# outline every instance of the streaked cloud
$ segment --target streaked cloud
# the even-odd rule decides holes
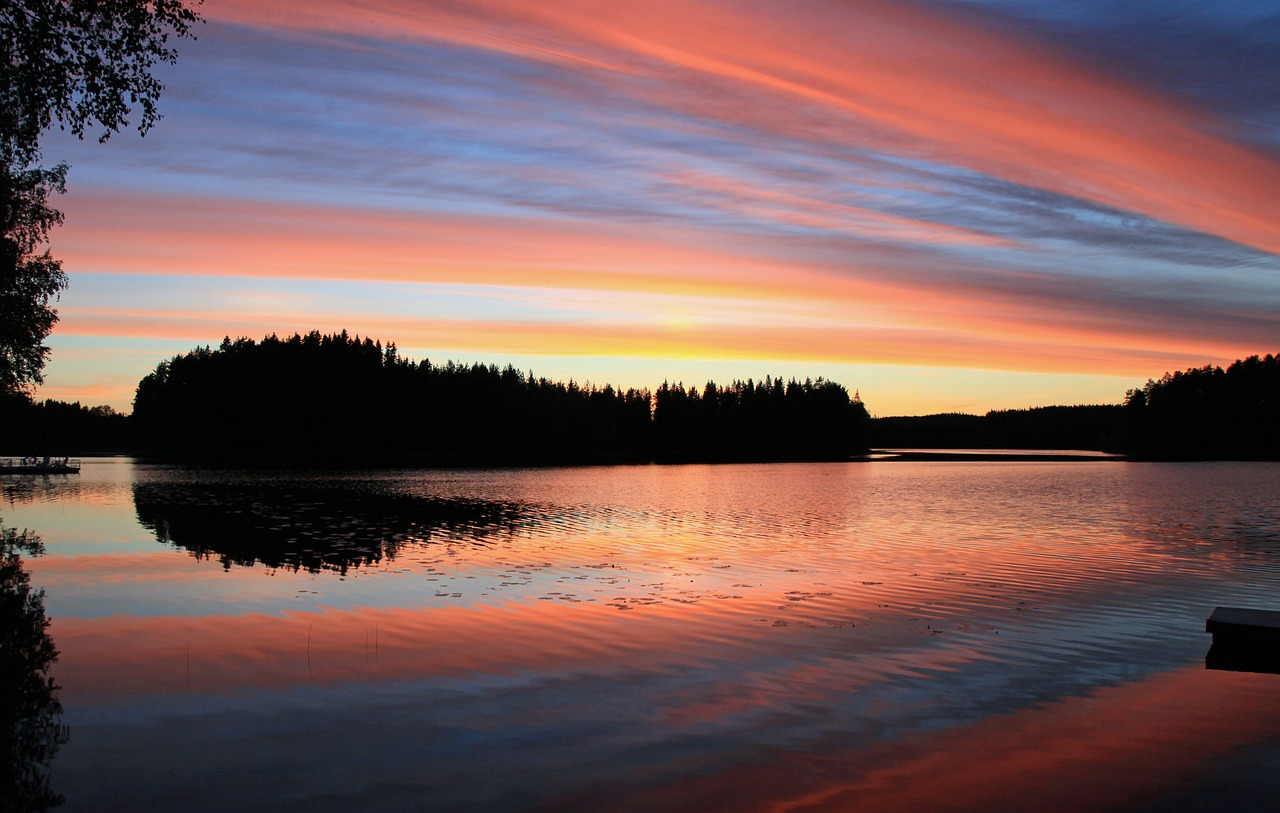
[[[167,79],[166,120],[144,140],[116,137],[106,148],[54,139],[46,153],[74,164],[67,222],[54,247],[73,276],[59,332],[67,337],[171,339],[174,352],[232,335],[347,327],[448,357],[507,353],[597,359],[577,377],[606,380],[638,359],[890,365],[1137,377],[1274,349],[1280,344],[1280,165],[1275,113],[1209,97],[1240,75],[1243,97],[1266,105],[1267,90],[1203,44],[1174,69],[1165,51],[1145,56],[1110,42],[1099,5],[804,0],[787,6],[671,0],[632,6],[595,0],[562,3],[254,2],[220,0],[205,7],[210,22]],[[1280,49],[1248,19],[1225,7],[1204,36],[1237,39],[1263,61]],[[240,299],[207,299],[207,278],[238,278]],[[1137,30],[1154,9],[1140,3],[1117,21],[1117,32]],[[1196,40],[1195,21],[1173,15],[1167,28],[1179,43]],[[67,392],[74,384],[55,356],[49,384]],[[1195,75],[1205,87],[1179,91]]]

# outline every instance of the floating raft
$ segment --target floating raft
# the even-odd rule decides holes
[[[1206,668],[1233,671],[1280,673],[1280,612],[1241,608],[1217,607],[1206,622],[1206,632],[1213,634],[1213,643],[1206,657]]]
[[[0,474],[32,475],[63,474],[79,473],[81,466],[81,461],[77,459],[60,458],[40,458],[0,459]]]

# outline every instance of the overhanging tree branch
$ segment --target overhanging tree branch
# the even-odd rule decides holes
[[[49,350],[42,345],[58,318],[52,305],[68,282],[60,263],[47,251],[39,253],[52,228],[62,223],[62,214],[49,205],[50,196],[65,191],[66,164],[41,168],[41,136],[55,124],[81,138],[96,134],[99,143],[125,128],[134,127],[143,136],[160,118],[156,103],[164,87],[152,73],[156,65],[175,63],[178,54],[171,41],[194,36],[193,27],[203,19],[185,0],[3,0],[0,4],[0,227],[0,394],[19,393],[42,381],[41,372]],[[136,108],[137,124],[130,122]]]

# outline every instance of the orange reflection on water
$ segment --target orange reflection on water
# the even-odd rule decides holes
[[[193,569],[188,558],[175,556],[171,550],[158,550],[150,553],[117,553],[51,557],[32,560],[29,567],[37,574],[44,589],[55,593],[74,582],[100,584],[153,581],[190,583],[196,581],[217,580],[224,583],[235,576],[209,568]],[[245,575],[255,575],[249,570]]]
[[[1274,741],[1280,728],[1280,686],[1274,676],[1222,673],[1191,667],[1009,713],[986,717],[970,725],[905,736],[875,747],[827,752],[796,752],[658,788],[643,788],[617,810],[695,809],[705,811],[757,811],[761,813],[890,813],[914,811],[993,811],[1122,809],[1189,786],[1202,777],[1207,764],[1240,748]]]
[[[694,636],[682,629],[689,612],[681,606],[647,605],[642,612],[624,612],[606,605],[533,600],[525,603],[440,608],[282,613],[278,615],[122,617],[99,619],[56,619],[51,631],[62,653],[57,669],[58,681],[75,696],[143,694],[166,691],[217,693],[318,682],[418,679],[480,674],[509,675],[533,671],[556,674],[589,668],[658,668],[659,655],[688,659],[690,653],[714,643],[717,633],[704,625],[717,608],[700,609],[702,625]]]

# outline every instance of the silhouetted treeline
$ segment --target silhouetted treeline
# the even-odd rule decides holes
[[[871,425],[871,445],[876,449],[891,448],[992,448],[991,440],[986,430],[983,416],[959,413],[944,413],[922,416],[895,416],[873,418]]]
[[[1237,360],[1227,367],[1207,366],[1167,374],[1127,393],[1123,405],[1061,406],[987,412],[985,416],[958,414],[873,419],[871,441],[876,448],[985,448],[1098,450],[1124,453],[1134,458],[1160,460],[1280,460],[1280,356],[1268,355]]]
[[[133,448],[129,418],[108,406],[85,407],[78,402],[68,403],[54,400],[34,401],[23,394],[0,396],[0,454],[19,456],[31,455],[78,456],[129,453]]]
[[[1160,380],[1149,380],[1144,387],[1128,391],[1124,407],[1125,427],[1124,448],[1134,456],[1155,459],[1205,459],[1280,460],[1280,356],[1269,355],[1238,360],[1227,367],[1207,366],[1164,375]]]
[[[304,336],[227,339],[217,348],[200,348],[162,363],[138,385],[132,420],[141,453],[201,459],[375,460],[443,464],[539,464],[694,459],[833,459],[866,450],[869,418],[860,402],[850,400],[844,388],[827,381],[739,383],[723,390],[710,383],[704,393],[666,385],[658,392],[556,382],[497,365],[416,362],[400,357],[394,344],[314,331]]]
[[[724,388],[710,381],[701,391],[666,382],[656,391],[653,426],[655,454],[662,459],[760,460],[794,460],[837,459],[868,450],[870,417],[857,395],[851,400],[845,387],[824,379],[785,382],[768,376],[761,383],[736,381]]]
[[[944,448],[1065,449],[1114,451],[1120,447],[1122,435],[1122,407],[1118,405],[1081,405],[1077,406],[1054,406],[1015,410],[994,410],[983,416],[955,413],[925,416],[876,418],[872,423],[872,441],[875,448]]]
[[[1051,406],[1017,410],[998,410],[988,412],[985,417],[988,428],[994,437],[1004,438],[1006,447],[1018,449],[1063,449],[1117,451],[1121,440],[1119,423],[1123,410],[1117,405],[1076,405],[1072,406]]]
[[[400,358],[394,345],[313,331],[302,337],[226,340],[217,349],[201,348],[163,363],[139,384],[132,417],[106,407],[31,400],[23,395],[0,397],[0,454],[21,455],[149,454],[192,459],[354,460],[446,464],[545,464],[591,462],[838,459],[876,448],[982,448],[1103,450],[1152,459],[1280,459],[1280,356],[1249,357],[1224,368],[1209,366],[1168,374],[1128,393],[1123,405],[1069,406],[870,419],[863,404],[838,384],[821,379],[801,382],[771,378],[698,388],[665,382],[656,393],[549,381],[507,366],[421,363]]]

